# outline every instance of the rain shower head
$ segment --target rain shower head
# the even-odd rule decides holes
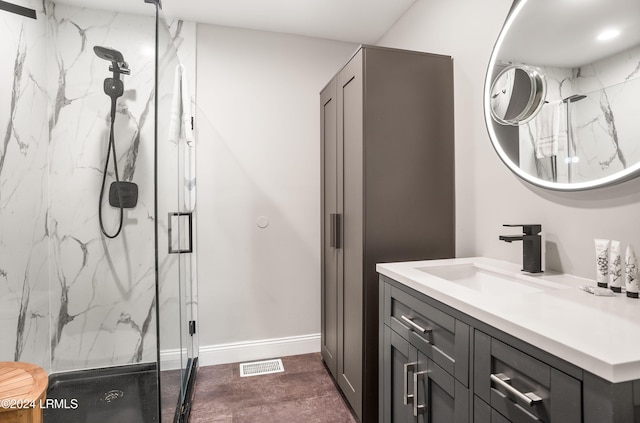
[[[94,46],[94,51],[97,56],[105,60],[113,62],[124,62],[123,55],[118,51],[114,49],[107,47],[98,46]]]
[[[572,95],[564,99],[563,98],[563,102],[568,103],[574,103],[579,101],[587,97],[586,95],[579,95],[575,94],[577,95]]]
[[[115,73],[119,73],[127,75],[131,73],[127,63],[124,59],[123,55],[118,51],[114,49],[108,47],[98,46],[94,46],[93,50],[98,57],[105,60],[109,61],[112,63],[109,70]]]

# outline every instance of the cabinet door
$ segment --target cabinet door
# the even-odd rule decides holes
[[[413,375],[414,383],[414,397],[413,414],[417,416],[417,423],[468,423],[470,415],[469,410],[469,390],[452,376],[417,350],[417,358],[418,366],[417,370]]]
[[[362,52],[360,51],[345,67],[338,76],[337,96],[338,100],[338,151],[342,153],[343,164],[338,173],[338,184],[343,190],[342,196],[338,195],[338,208],[343,211],[342,234],[342,252],[343,268],[342,277],[338,279],[338,384],[360,420],[362,416],[363,344],[363,176],[362,87]]]
[[[413,374],[417,363],[411,360],[410,355],[415,360],[417,351],[404,339],[385,325],[382,336],[384,336],[382,356],[383,364],[383,382],[381,386],[383,393],[382,399],[383,403],[382,414],[380,418],[380,423],[406,423],[415,422],[412,409],[413,399]]]
[[[395,287],[390,287],[385,292],[385,307],[382,311],[386,322],[391,328],[406,339],[437,364],[467,386],[469,378],[469,326],[444,312]]]
[[[340,216],[338,206],[338,188],[337,184],[338,164],[336,83],[335,79],[321,92],[321,150],[322,172],[321,186],[322,234],[322,266],[321,303],[321,351],[323,359],[333,376],[337,377],[338,335],[338,272],[341,256],[340,241],[338,232],[340,221]]]

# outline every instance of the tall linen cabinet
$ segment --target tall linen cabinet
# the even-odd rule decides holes
[[[454,173],[453,70],[451,57],[447,56],[369,46],[362,46],[321,92],[321,201],[322,215],[321,352],[324,361],[360,420],[365,423],[376,423],[378,418],[378,276],[375,269],[376,262],[453,258],[455,249]]]

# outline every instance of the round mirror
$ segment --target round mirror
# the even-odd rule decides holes
[[[526,123],[535,117],[543,104],[546,86],[544,77],[537,69],[527,66],[507,66],[495,79],[491,87],[490,110],[493,118],[498,122],[505,125],[517,125]]]
[[[491,141],[500,158],[518,176],[536,185],[557,190],[580,190],[609,185],[640,175],[640,1],[636,0],[515,0],[491,55],[484,91],[484,115]]]

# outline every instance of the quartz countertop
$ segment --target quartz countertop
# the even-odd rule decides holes
[[[376,264],[378,272],[413,289],[552,354],[608,381],[615,383],[640,379],[640,299],[627,298],[625,294],[616,294],[612,297],[596,296],[579,289],[581,285],[596,286],[596,281],[569,275],[547,272],[533,276],[543,289],[533,289],[529,292],[489,294],[441,279],[427,272],[429,267],[470,263],[517,275],[522,274],[520,265],[482,257]],[[515,280],[504,283],[520,283]]]

